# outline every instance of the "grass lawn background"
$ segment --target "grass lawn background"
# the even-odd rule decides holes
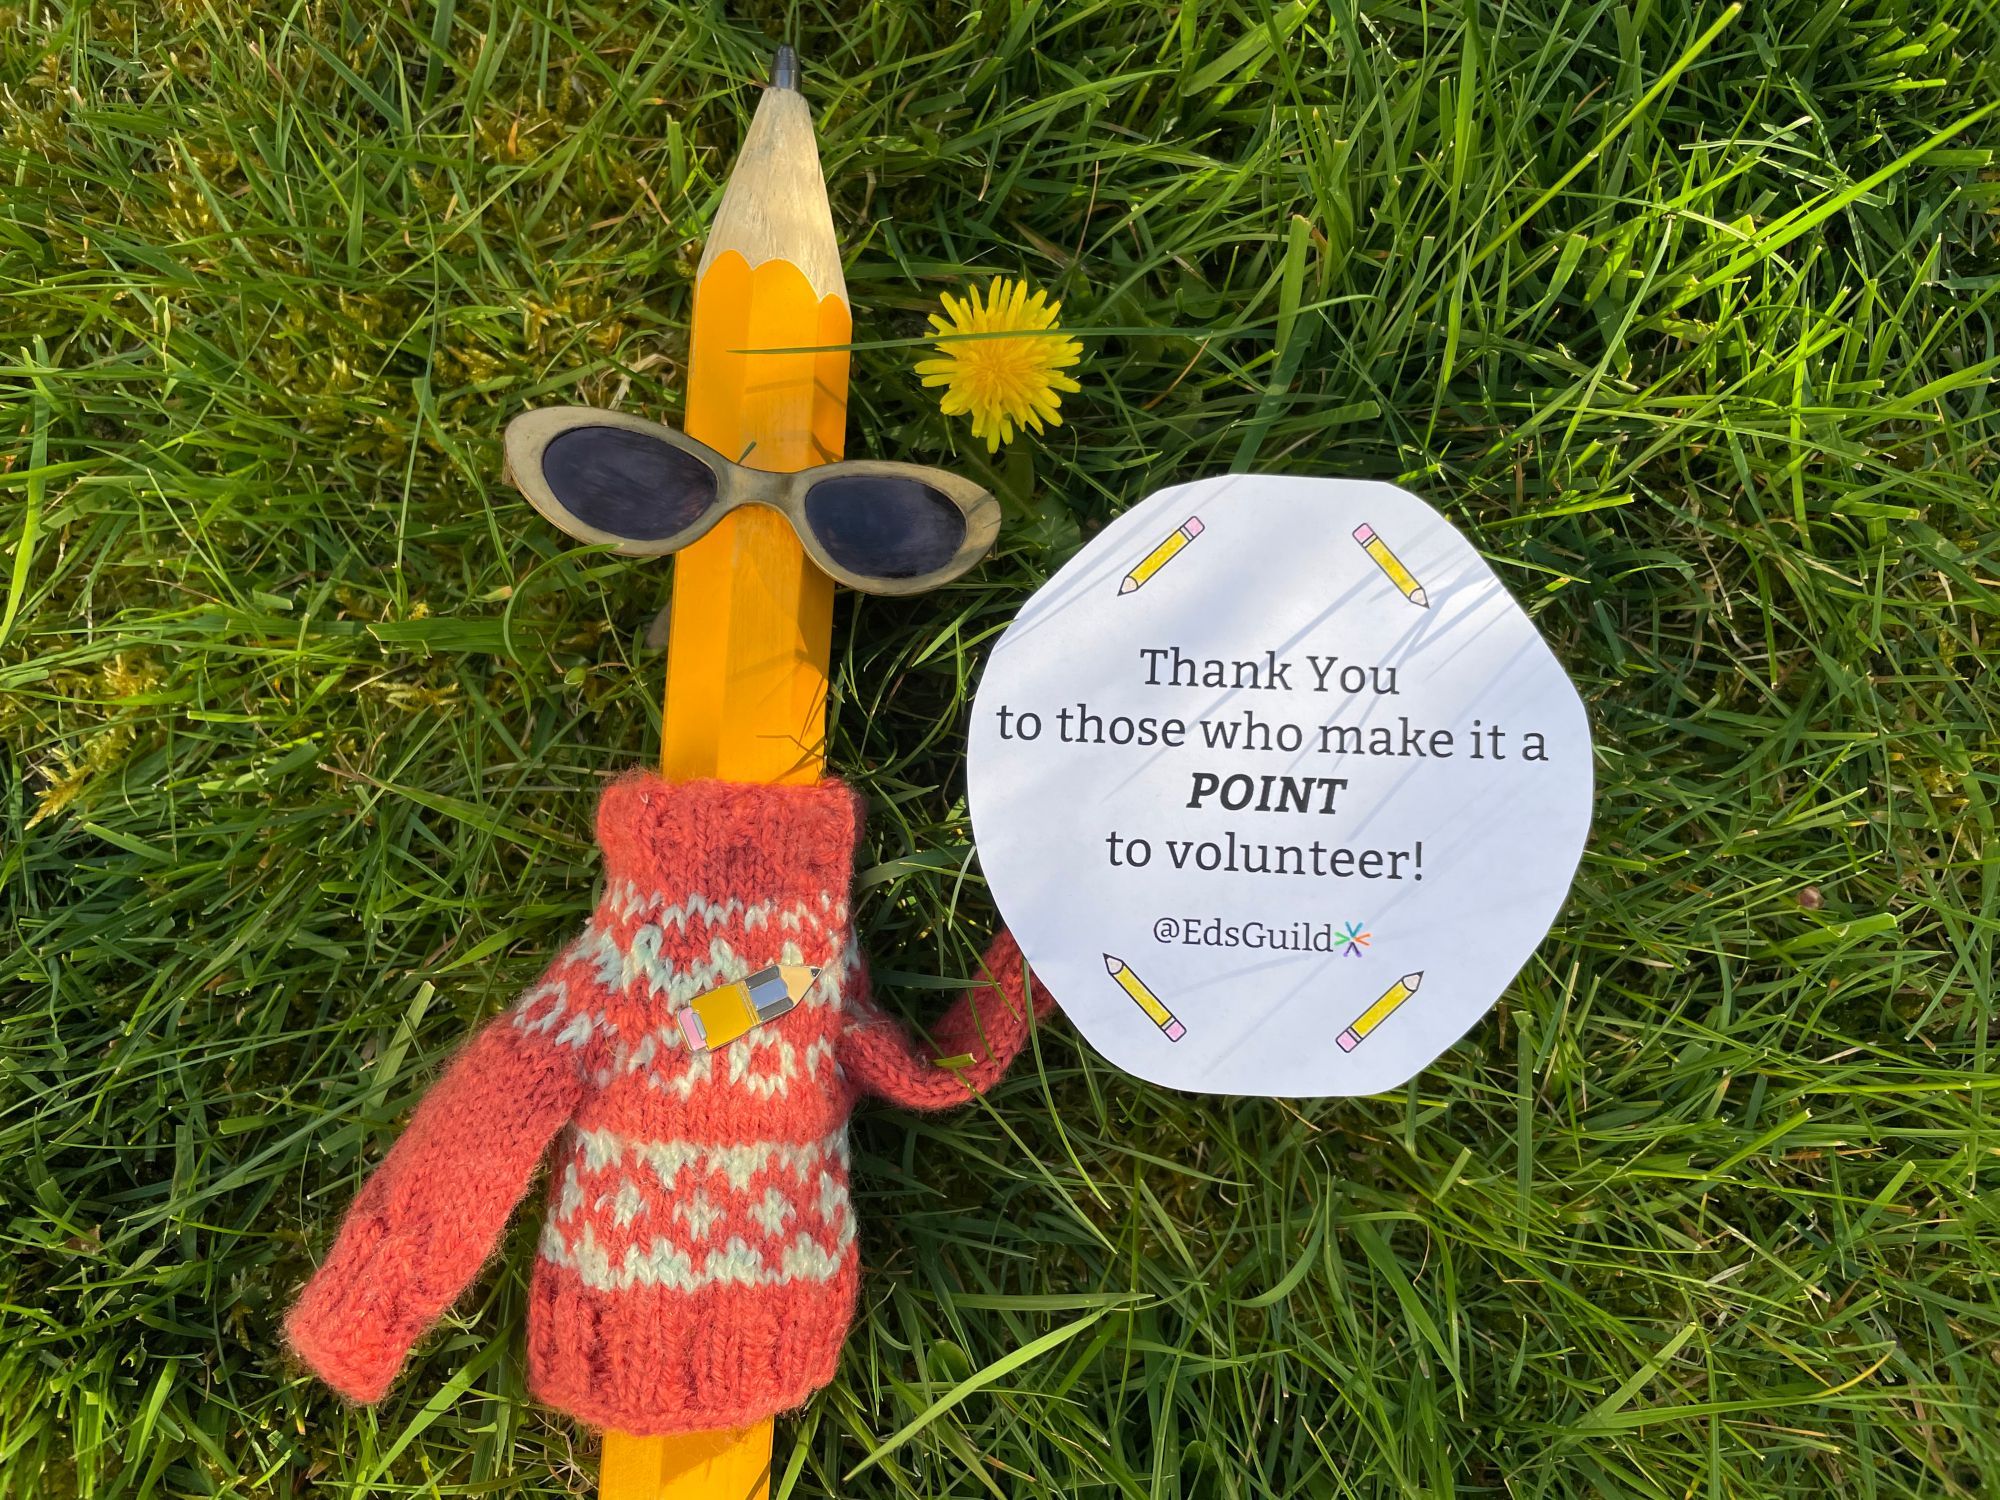
[[[969,694],[993,635],[1093,528],[1158,485],[1234,468],[1401,479],[1455,517],[1533,613],[1588,701],[1598,745],[1596,830],[1564,917],[1489,1020],[1396,1096],[1298,1103],[1180,1097],[1119,1075],[1056,1023],[987,1106],[935,1122],[870,1108],[855,1125],[865,1302],[837,1384],[778,1432],[779,1491],[796,1495],[1963,1496],[2000,1488],[2000,1069],[1994,1057],[1995,541],[1996,15],[1990,0],[1776,0],[1739,12],[1671,0],[826,6],[160,2],[0,9],[0,885],[0,1494],[42,1496],[588,1493],[596,1441],[524,1397],[520,1323],[537,1205],[379,1410],[349,1410],[278,1357],[276,1320],[439,1063],[579,926],[594,896],[588,812],[605,777],[655,754],[662,658],[643,643],[671,570],[576,552],[499,481],[498,433],[523,405],[576,400],[679,415],[693,265],[774,39],[799,39],[857,311],[850,453],[959,464],[1004,492],[1010,515],[995,558],[936,596],[839,604],[832,759],[874,802],[858,914],[892,1010],[933,1015],[996,921],[970,850],[961,765]],[[1053,288],[1088,350],[1063,428],[987,462],[909,373],[937,293],[998,270]]]

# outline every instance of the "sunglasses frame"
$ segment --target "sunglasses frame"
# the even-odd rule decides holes
[[[579,406],[531,409],[511,420],[505,433],[506,477],[544,518],[577,540],[612,545],[621,556],[665,556],[688,546],[711,530],[722,516],[745,505],[761,505],[784,514],[812,562],[837,581],[864,593],[888,596],[917,594],[954,580],[975,565],[992,548],[1001,524],[1001,505],[988,489],[947,470],[893,461],[853,460],[825,464],[789,473],[753,469],[733,461],[675,428],[620,412]],[[664,538],[645,540],[625,538],[593,526],[570,511],[549,485],[543,467],[543,453],[561,436],[592,427],[610,427],[652,437],[696,458],[715,476],[715,499],[694,523]],[[953,557],[941,567],[907,578],[888,578],[856,573],[828,555],[809,525],[804,504],[812,487],[831,478],[905,478],[936,490],[959,509],[966,533]]]

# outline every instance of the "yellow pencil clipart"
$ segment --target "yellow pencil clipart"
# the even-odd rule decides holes
[[[1171,1041],[1178,1042],[1185,1034],[1185,1027],[1150,989],[1120,958],[1105,953],[1104,958],[1107,971],[1127,994],[1147,1015]]]
[[[1149,552],[1145,558],[1123,577],[1118,591],[1122,595],[1136,591],[1205,530],[1199,516],[1191,516],[1185,523]]]
[[[1354,539],[1382,570],[1394,585],[1414,604],[1421,608],[1428,608],[1428,595],[1424,588],[1369,524],[1364,523],[1353,531]]]
[[[1351,1052],[1375,1029],[1419,989],[1423,978],[1423,971],[1416,971],[1402,977],[1360,1015],[1337,1039],[1338,1046],[1345,1052]]]

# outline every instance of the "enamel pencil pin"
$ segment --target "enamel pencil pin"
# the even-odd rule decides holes
[[[862,802],[823,768],[832,584],[901,595],[947,584],[978,562],[997,534],[998,504],[980,485],[943,470],[889,461],[843,461],[850,311],[809,112],[792,49],[782,47],[724,194],[696,278],[685,430],[618,412],[568,406],[522,413],[506,433],[508,474],[534,507],[573,537],[640,557],[676,554],[660,774],[632,771],[606,789],[596,815],[606,883],[593,918],[533,986],[462,1049],[362,1190],[285,1324],[290,1347],[330,1385],[361,1402],[383,1396],[413,1345],[478,1272],[541,1158],[554,1147],[551,1191],[529,1293],[527,1373],[535,1397],[604,1432],[601,1493],[605,1500],[705,1497],[753,1500],[768,1493],[773,1419],[833,1380],[860,1283],[848,1189],[847,1118],[864,1095],[923,1110],[961,1104],[996,1083],[1049,1003],[1009,934],[997,936],[974,983],[918,1044],[870,1001],[848,903]]]

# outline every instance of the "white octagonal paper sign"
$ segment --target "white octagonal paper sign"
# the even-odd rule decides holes
[[[1249,1095],[1359,1095],[1405,1083],[1474,1024],[1526,961],[1560,910],[1588,834],[1592,748],[1582,702],[1535,627],[1473,547],[1422,499],[1386,483],[1243,475],[1205,480],[1156,493],[1111,524],[1031,598],[994,649],[975,698],[968,792],[979,856],[1000,908],[1036,972],[1095,1047],[1125,1071],[1176,1088]]]

